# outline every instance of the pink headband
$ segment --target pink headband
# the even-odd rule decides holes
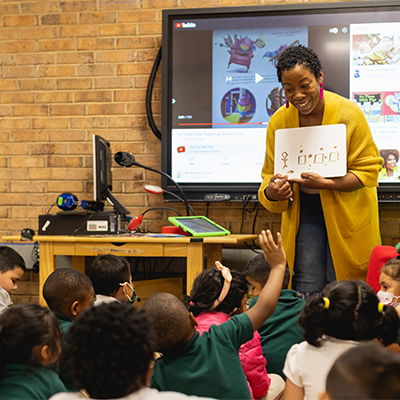
[[[215,267],[219,270],[224,278],[224,284],[221,292],[218,298],[214,302],[210,310],[211,311],[213,310],[221,304],[227,295],[229,291],[231,282],[232,280],[232,276],[229,269],[221,264],[218,260],[215,263]]]

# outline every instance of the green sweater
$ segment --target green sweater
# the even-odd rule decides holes
[[[295,290],[284,289],[281,292],[275,311],[263,324],[258,330],[261,337],[261,343],[264,356],[267,361],[266,368],[269,374],[273,373],[278,374],[286,379],[282,371],[287,353],[293,344],[303,342],[303,331],[298,324],[298,319],[302,309],[306,301],[297,297]],[[256,304],[258,297],[255,297],[250,304],[250,308]]]
[[[53,395],[60,392],[66,392],[67,390],[63,383],[55,372],[42,366],[29,366],[22,364],[7,364],[5,368],[0,384],[0,399],[15,400],[27,399],[32,400],[36,399],[41,400],[48,399]]]

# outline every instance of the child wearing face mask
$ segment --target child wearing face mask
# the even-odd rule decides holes
[[[391,259],[382,267],[379,279],[380,291],[376,294],[381,302],[386,305],[391,305],[396,308],[400,303],[400,255]]]
[[[109,254],[104,254],[96,257],[92,265],[90,276],[96,295],[95,306],[105,303],[114,302],[116,301],[134,303],[137,299],[136,293],[133,284],[129,262],[124,258]]]

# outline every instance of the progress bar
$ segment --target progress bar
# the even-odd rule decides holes
[[[219,126],[224,125],[222,126],[233,125],[268,125],[268,122],[239,122],[237,123],[180,123],[177,125],[182,126],[209,126],[213,125],[215,126]]]

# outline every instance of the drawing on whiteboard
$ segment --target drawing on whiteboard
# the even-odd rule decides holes
[[[286,168],[288,168],[287,162],[288,160],[288,153],[284,151],[283,153],[282,151],[282,160],[284,163],[283,169]]]

